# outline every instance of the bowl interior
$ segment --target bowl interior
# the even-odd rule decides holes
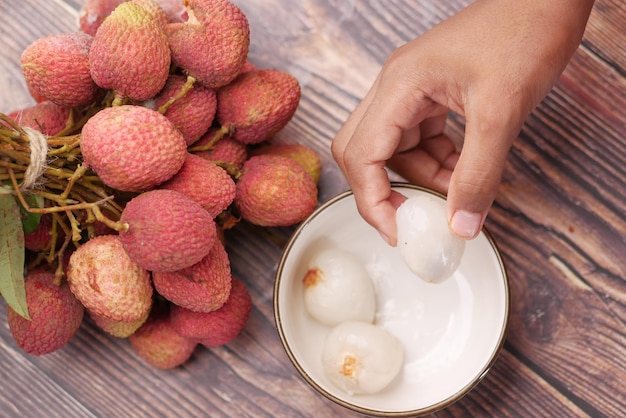
[[[387,245],[372,227],[365,223],[358,214],[352,192],[345,192],[324,204],[298,228],[285,248],[277,270],[274,298],[275,317],[280,338],[290,359],[303,378],[327,398],[356,411],[374,415],[398,416],[422,414],[441,409],[462,397],[483,377],[493,363],[502,346],[509,314],[509,291],[506,273],[496,246],[484,229],[475,240],[468,241],[460,266],[451,278],[441,284],[430,284],[416,277],[406,266],[398,250]],[[370,395],[349,395],[336,388],[327,378],[321,366],[321,354],[325,336],[330,329],[309,316],[304,306],[302,281],[310,258],[317,250],[331,246],[348,250],[359,257],[372,277],[377,293],[376,324],[388,330],[403,342],[405,350],[405,364],[399,376],[383,391]],[[417,186],[394,183],[393,188],[408,197],[422,193],[434,193]]]

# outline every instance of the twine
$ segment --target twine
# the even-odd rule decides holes
[[[34,188],[38,183],[38,181],[46,169],[47,163],[48,144],[46,136],[40,132],[30,127],[23,127],[29,138],[31,155],[30,156],[30,162],[24,174],[24,178],[20,190],[25,191]]]

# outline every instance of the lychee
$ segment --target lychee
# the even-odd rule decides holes
[[[81,325],[84,313],[83,305],[72,294],[66,282],[60,284],[56,283],[54,272],[38,271],[29,274],[25,279],[25,289],[30,320],[24,318],[15,312],[11,307],[7,307],[7,318],[9,327],[13,336],[19,347],[27,353],[34,355],[42,355],[50,353],[59,349],[66,345],[72,338]]]
[[[180,366],[190,359],[197,344],[195,341],[184,337],[179,334],[173,329],[168,312],[159,309],[154,311],[143,325],[134,333],[129,338],[132,347],[139,356],[151,365],[160,369],[171,369]]]
[[[117,190],[138,192],[149,189],[171,178],[183,165],[187,151],[185,142],[182,135],[168,119],[157,111],[134,105],[123,105],[103,109],[90,118],[84,126],[81,135],[81,150],[85,163],[95,171],[105,184]]]
[[[190,267],[204,258],[209,252],[217,239],[216,223],[205,209],[196,202],[181,193],[171,190],[155,189],[141,194],[129,201],[123,210],[120,221],[128,225],[128,229],[120,231],[119,236],[125,249],[132,259],[144,268],[151,271],[174,271]]]
[[[50,248],[52,237],[53,220],[51,214],[42,214],[36,229],[30,232],[24,234],[24,245],[26,249],[35,252],[41,252],[49,250]],[[61,228],[57,228],[56,231],[57,236],[56,241],[57,244],[62,243],[65,235]]]
[[[259,226],[289,226],[300,222],[312,213],[317,203],[318,189],[310,175],[297,163],[290,158],[274,155],[260,155],[249,158],[243,166],[242,173],[237,182],[235,205],[241,216],[248,221]]]
[[[176,99],[163,114],[180,130],[188,146],[200,139],[203,134],[207,132],[214,119],[216,111],[216,94],[214,90],[204,87],[200,84],[196,84],[182,97]],[[169,77],[164,88],[155,99],[155,108],[158,109],[179,94],[185,85],[187,78],[180,75],[172,74]]]
[[[172,56],[172,61],[200,83],[209,88],[216,88],[230,83],[238,74],[246,61],[250,40],[250,33],[248,21],[244,13],[233,3],[227,0],[187,0],[189,20],[182,23],[170,23],[166,28]]]
[[[120,338],[126,338],[131,335],[145,323],[151,311],[146,311],[142,317],[132,321],[119,321],[100,315],[88,311],[89,316],[94,322],[98,328],[115,337]]]
[[[50,35],[37,39],[24,50],[21,57],[21,66],[26,84],[34,96],[41,96],[61,106],[72,108],[85,106],[94,102],[99,91],[98,87],[90,75],[89,60],[90,49],[93,44],[93,37],[82,32],[75,32]]]
[[[129,0],[132,2],[140,6],[149,13],[159,26],[163,28],[169,23],[169,19],[163,8],[159,4],[156,0]]]
[[[150,310],[152,303],[153,289],[150,279],[150,273],[141,267],[130,258],[123,248],[121,241],[117,235],[104,235],[90,239],[72,253],[67,269],[67,278],[72,292],[90,312],[118,321],[128,322],[137,320],[142,317]]]
[[[321,160],[319,156],[312,148],[300,143],[269,143],[263,145],[252,152],[251,155],[259,155],[264,154],[279,155],[293,159],[295,161],[302,166],[313,179],[316,184],[318,183],[321,174],[322,166]]]
[[[19,125],[23,127],[29,127],[35,129],[48,136],[54,136],[61,132],[66,126],[70,118],[71,113],[71,109],[67,107],[58,105],[50,101],[46,100],[22,109],[16,110],[7,115]]]
[[[233,82],[217,90],[217,120],[221,126],[229,130],[232,137],[246,144],[255,144],[265,141],[284,127],[292,118],[299,104],[301,94],[301,90],[298,80],[289,73],[275,69],[268,69],[264,70],[250,71],[241,74]]]
[[[119,5],[128,0],[87,0],[81,7],[79,11],[79,24],[80,30],[92,36],[95,35],[98,28],[104,20]]]
[[[242,332],[250,316],[252,305],[250,294],[245,284],[233,276],[232,281],[232,288],[228,299],[224,305],[219,309],[208,313],[196,312],[172,304],[170,315],[172,327],[181,335],[191,339],[195,339],[203,345],[211,347],[223,345],[231,341]]]
[[[150,13],[140,6],[132,2],[124,2],[117,7],[102,23],[94,36],[89,55],[89,63],[91,75],[96,84],[103,88],[115,90],[117,97],[122,99],[126,98],[136,101],[142,101],[152,98],[163,88],[168,77],[171,61],[170,49],[163,29]]]
[[[178,191],[199,203],[203,208],[207,210],[211,217],[215,217],[229,206],[233,202],[236,191],[236,185],[233,179],[225,170],[214,163],[194,154],[188,153],[184,163],[180,170],[169,180],[159,186],[159,188]]]
[[[231,290],[232,279],[228,255],[220,240],[216,240],[210,252],[201,261],[190,267],[173,272],[153,272],[153,281],[156,291],[167,300],[179,306],[198,312],[210,312],[221,308],[227,300]]]
[[[207,150],[194,151],[195,154],[205,159],[218,163],[224,163],[240,169],[248,158],[248,151],[246,145],[228,136],[224,136],[216,142]],[[216,133],[216,129],[210,128],[204,136],[194,144],[194,147],[201,148],[209,143],[213,138]]]

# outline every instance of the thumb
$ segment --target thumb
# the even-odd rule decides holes
[[[513,129],[494,129],[491,133],[482,129],[478,129],[468,120],[466,128],[466,136],[460,156],[450,180],[447,199],[447,213],[450,229],[453,234],[464,239],[472,239],[478,235],[483,225],[488,212],[496,196],[501,180],[504,165],[513,139],[518,133]]]

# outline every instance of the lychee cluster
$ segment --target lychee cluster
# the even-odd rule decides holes
[[[156,367],[167,369],[186,363],[197,345],[212,347],[228,343],[244,329],[252,308],[252,299],[245,282],[233,276],[226,247],[227,231],[243,221],[265,227],[293,226],[305,219],[316,207],[321,163],[315,151],[301,144],[272,141],[275,135],[292,119],[302,94],[297,79],[278,69],[260,69],[247,60],[251,34],[245,14],[229,0],[88,0],[81,9],[77,32],[51,35],[33,42],[23,53],[21,62],[25,83],[37,104],[0,116],[0,186],[10,188],[25,212],[39,216],[36,228],[25,230],[26,276],[24,283],[30,320],[18,314],[9,306],[9,325],[20,348],[36,356],[60,349],[78,329],[85,313],[100,329],[116,337],[127,338],[139,356]],[[35,159],[34,142],[44,136],[48,149],[33,188],[31,165]]]

